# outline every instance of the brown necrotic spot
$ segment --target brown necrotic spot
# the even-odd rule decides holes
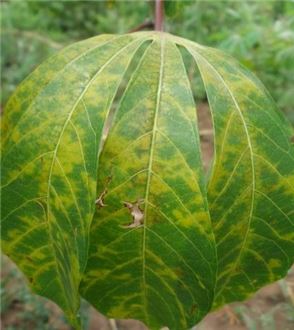
[[[140,203],[141,204],[145,201],[142,199],[138,199],[137,201],[133,203],[131,202],[123,202],[123,204],[129,211],[132,217],[133,222],[128,225],[122,227],[127,228],[134,228],[142,225],[144,221],[144,214],[140,207]]]
[[[107,188],[105,188],[96,200],[95,202],[96,206],[97,204],[99,208],[106,206],[106,204],[104,202],[105,195],[107,194]]]
[[[105,180],[105,184],[104,189],[96,200],[95,203],[100,208],[106,206],[108,206],[104,203],[104,199],[108,191],[108,189],[107,188],[110,183],[112,179],[112,177],[110,174]]]

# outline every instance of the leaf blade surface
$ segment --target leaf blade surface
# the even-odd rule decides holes
[[[294,152],[290,140],[291,128],[276,111],[274,104],[267,92],[257,79],[232,59],[221,52],[206,48],[194,47],[189,49],[200,70],[207,93],[214,122],[216,147],[216,157],[208,188],[208,199],[218,252],[218,280],[215,306],[222,305],[228,302],[243,299],[262,286],[283,277],[293,262],[293,214],[290,214],[294,204],[294,178],[293,174],[294,162]]]
[[[293,131],[284,118],[276,111],[273,101],[258,80],[236,62],[223,53],[168,34],[153,32],[143,32],[119,36],[100,36],[72,45],[50,59],[25,80],[8,103],[3,122],[2,161],[2,233],[3,249],[19,266],[36,292],[53,300],[61,306],[73,324],[78,328],[77,313],[81,294],[103,313],[116,318],[138,318],[154,329],[165,326],[175,329],[187,329],[202,319],[211,309],[236,300],[244,299],[262,286],[283,276],[293,263],[294,147],[290,140]],[[179,47],[185,47],[195,61],[205,86],[214,123],[215,139],[215,158],[208,184],[202,168],[197,116],[189,79]]]
[[[98,209],[93,221],[92,230],[93,234],[88,263],[81,289],[82,295],[106,315],[127,318],[134,317],[142,320],[152,327],[165,326],[184,328],[191,326],[206,314],[212,302],[215,272],[215,259],[214,243],[206,201],[204,195],[205,188],[201,168],[195,108],[182,58],[176,46],[163,38],[152,43],[146,51],[125,92],[99,161],[98,191],[108,190],[105,196],[105,207]],[[142,199],[141,207],[144,221],[143,226],[132,228],[125,228],[132,220],[127,208],[122,207],[124,202],[133,203]],[[95,301],[98,291],[102,295],[101,299]],[[197,260],[197,269],[193,260]]]

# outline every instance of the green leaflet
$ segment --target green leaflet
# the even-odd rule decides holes
[[[271,99],[260,82],[228,56],[216,50],[194,46],[188,48],[195,59],[201,72],[212,112],[215,130],[216,153],[213,171],[208,188],[209,206],[217,245],[218,263],[218,276],[215,300],[215,307],[229,302],[243,299],[266,283],[272,282],[284,276],[293,263],[294,243],[293,223],[294,217],[294,149],[290,142],[291,128],[277,112]]]
[[[90,224],[93,216],[94,208],[97,165],[97,154],[104,121],[108,114],[112,100],[118,87],[121,77],[128,66],[131,56],[142,42],[129,36],[115,37],[103,36],[80,43],[79,52],[72,46],[60,56],[65,59],[63,68],[58,67],[59,72],[55,73],[49,70],[49,78],[43,78],[44,87],[35,96],[26,107],[22,104],[43,71],[42,65],[32,77],[23,84],[7,106],[6,113],[10,114],[4,122],[10,130],[8,137],[3,143],[2,176],[2,235],[4,252],[11,256],[27,276],[31,285],[36,292],[53,300],[62,307],[74,325],[80,301],[78,290],[81,277],[87,261],[87,256]]]
[[[100,159],[98,181],[98,191],[104,191],[108,176],[110,177],[105,198],[106,206],[98,210],[93,220],[92,231],[92,240],[87,267],[81,289],[82,295],[101,311],[112,317],[139,318],[155,329],[159,325],[179,329],[186,329],[194,324],[210,310],[212,301],[215,278],[215,249],[206,200],[203,196],[205,190],[199,151],[199,141],[196,124],[196,112],[181,55],[174,44],[168,40],[156,40],[148,47],[126,89]],[[143,199],[144,226],[135,228],[123,228],[133,220],[127,209],[122,205],[122,201],[133,202]]]
[[[166,325],[171,329],[187,329],[199,321],[212,309],[231,301],[243,299],[265,284],[281,278],[293,263],[294,147],[290,140],[292,130],[279,113],[262,85],[243,68],[225,54],[165,33],[146,32],[119,36],[106,35],[89,39],[66,48],[42,65],[22,83],[10,100],[5,111],[2,128],[2,250],[12,258],[25,274],[35,292],[51,299],[61,306],[74,326],[79,329],[78,313],[80,294],[109,317],[141,319],[153,330]],[[186,48],[199,68],[207,93],[213,118],[215,134],[215,158],[208,186],[202,169],[195,106],[179,46]],[[130,75],[126,86],[123,78]]]

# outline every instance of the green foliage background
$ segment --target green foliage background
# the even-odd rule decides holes
[[[246,66],[258,75],[269,90],[281,109],[285,112],[290,120],[294,123],[294,2],[290,1],[189,1],[166,1],[166,9],[167,15],[165,26],[167,31],[206,45],[221,48],[238,59]],[[34,67],[60,48],[72,42],[103,33],[124,33],[153,18],[153,10],[151,1],[140,0],[130,1],[107,0],[103,1],[28,1],[11,0],[2,3],[1,34],[2,57],[1,61],[2,77],[2,97],[1,102],[3,106],[10,95],[21,80],[32,71]],[[203,91],[199,88],[197,96],[204,97]]]

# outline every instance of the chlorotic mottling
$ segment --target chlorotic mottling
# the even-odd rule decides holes
[[[63,309],[72,325],[77,329],[81,327],[78,315],[81,295],[107,317],[141,319],[151,330],[166,326],[173,330],[185,330],[197,323],[210,311],[229,302],[244,299],[264,285],[283,277],[293,263],[294,247],[294,146],[291,142],[292,128],[275,108],[273,101],[259,81],[226,54],[165,33],[141,32],[121,36],[103,35],[67,47],[36,69],[19,87],[7,104],[2,122],[2,249],[23,271],[35,292],[51,299]],[[196,108],[180,48],[185,48],[199,69],[206,90],[214,125],[215,153],[210,177],[206,179],[202,166]]]

